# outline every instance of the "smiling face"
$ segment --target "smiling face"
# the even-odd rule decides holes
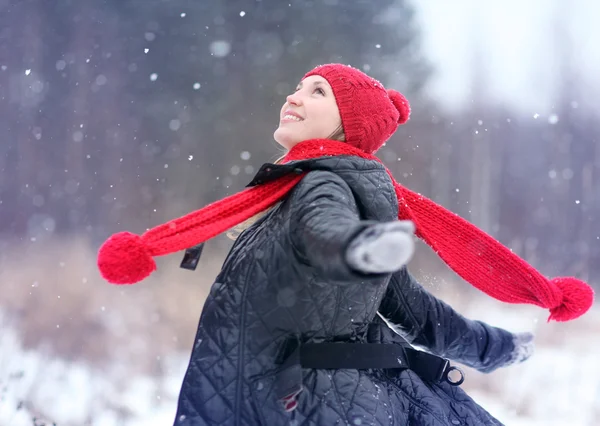
[[[298,143],[309,139],[326,138],[330,137],[341,125],[341,118],[331,86],[323,77],[316,75],[308,77],[301,82],[294,93],[288,96],[280,114],[280,123],[274,134],[274,138],[280,145],[289,150]]]

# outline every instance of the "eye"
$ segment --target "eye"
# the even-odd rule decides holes
[[[321,88],[316,88],[315,91],[316,92],[324,96],[326,94],[324,90]]]

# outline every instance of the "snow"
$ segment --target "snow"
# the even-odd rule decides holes
[[[149,426],[171,424],[175,415],[176,400],[185,369],[185,357],[173,357],[165,361],[172,370],[170,375],[160,383],[155,378],[142,376],[125,378],[117,374],[118,368],[112,373],[95,370],[86,365],[78,363],[70,363],[57,359],[51,359],[38,352],[24,351],[14,330],[4,328],[0,336],[0,382],[6,390],[0,397],[0,425],[31,426],[33,417],[39,417],[39,412],[44,413],[48,421],[52,421],[61,426],[79,425],[102,426]]]
[[[4,389],[0,397],[0,425],[30,426],[33,417],[42,413],[60,426],[88,424],[92,426],[149,426],[171,424],[174,419],[179,388],[187,365],[188,352],[157,357],[167,375],[161,378],[147,376],[128,377],[124,359],[107,369],[99,370],[82,363],[71,363],[49,357],[42,352],[24,351],[16,331],[5,326],[0,334],[0,383]],[[581,426],[595,425],[597,416],[600,412],[600,365],[597,361],[597,355],[600,351],[600,341],[589,340],[589,328],[600,322],[600,308],[596,309],[570,327],[574,330],[582,329],[580,334],[562,332],[557,341],[538,344],[535,355],[527,362],[487,375],[469,371],[463,388],[483,407],[506,424],[513,426],[556,426],[560,425]],[[532,331],[542,332],[552,326],[538,320],[539,310],[519,315],[492,302],[480,303],[467,309],[466,315],[479,317],[513,331],[522,331],[525,325]],[[559,324],[557,330],[568,325]]]
[[[228,42],[224,40],[215,40],[217,41],[213,41],[210,45],[210,50],[212,55],[216,57],[223,57],[227,56],[230,52],[231,48],[231,44]]]
[[[170,130],[175,131],[179,130],[181,126],[181,121],[178,119],[172,119],[171,121],[170,119],[169,126]]]

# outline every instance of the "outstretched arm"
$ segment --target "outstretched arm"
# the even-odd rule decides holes
[[[292,244],[300,260],[314,267],[324,276],[333,281],[355,282],[388,274],[401,268],[413,253],[412,224],[399,221],[381,223],[373,221],[361,220],[355,198],[348,184],[340,177],[334,173],[326,171],[312,171],[306,175],[294,190],[290,201],[291,215],[290,231]]]
[[[422,347],[433,354],[451,359],[484,372],[491,372],[498,368],[527,359],[533,353],[533,336],[528,333],[514,334],[500,328],[491,326],[480,321],[469,320],[455,311],[452,307],[433,296],[414,279],[407,269],[403,268],[392,276],[387,292],[380,306],[379,313],[393,329],[412,344]]]

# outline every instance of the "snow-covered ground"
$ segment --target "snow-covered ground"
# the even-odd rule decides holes
[[[51,420],[59,426],[163,426],[173,423],[177,396],[189,354],[177,354],[162,360],[166,377],[160,379],[149,377],[123,377],[124,366],[115,365],[113,371],[96,371],[85,365],[69,363],[47,357],[43,353],[24,351],[16,331],[4,326],[0,335],[0,426],[31,426],[33,417]],[[528,362],[487,375],[469,371],[465,387],[474,399],[507,425],[518,426],[588,426],[597,425],[600,414],[600,365],[597,358],[600,353],[600,340],[589,335],[600,318],[600,309],[596,309],[586,317],[572,323],[552,325],[533,320],[538,335],[543,336],[562,329],[558,344],[539,343],[535,355]],[[511,309],[490,311],[497,303],[492,302],[467,308],[468,313],[509,328],[517,328],[529,314],[522,316],[509,314]],[[534,316],[541,316],[536,310]]]
[[[28,352],[23,350],[14,330],[4,328],[0,335],[0,426],[31,426],[34,417],[44,420],[48,426],[54,422],[59,426],[148,426],[172,424],[175,412],[176,400],[188,356],[174,357],[165,361],[169,375],[161,381],[151,377],[124,377],[104,371],[96,371],[85,365],[69,363],[56,359],[51,359],[38,352]]]

